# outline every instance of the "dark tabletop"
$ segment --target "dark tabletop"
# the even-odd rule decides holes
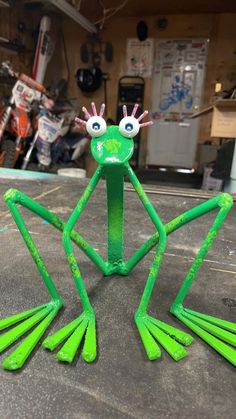
[[[133,319],[133,315],[139,303],[154,253],[149,254],[128,277],[111,276],[103,278],[100,272],[81,251],[76,251],[81,271],[97,318],[98,358],[94,364],[85,364],[79,352],[72,366],[57,362],[53,354],[39,347],[21,371],[17,373],[0,370],[0,419],[77,418],[228,418],[235,418],[236,404],[236,369],[196,336],[193,344],[188,349],[189,355],[176,364],[163,349],[160,361],[151,362],[147,359]],[[235,223],[236,207],[233,207],[186,300],[187,307],[236,322],[236,246]],[[0,314],[1,318],[49,301],[47,292],[17,229],[2,199],[0,205],[0,291]],[[213,214],[209,214],[179,230],[168,238],[168,245],[157,283],[154,289],[149,312],[154,316],[184,330],[188,329],[167,312],[195,255],[213,219]],[[55,320],[50,330],[55,331],[81,314],[81,305],[68,266],[62,245],[61,234],[27,210],[21,210],[31,233],[65,302],[65,310]],[[16,187],[37,200],[65,220],[69,217],[87,181],[71,179],[55,178],[46,180],[28,180],[0,179],[1,194],[10,187]],[[103,181],[97,188],[78,224],[79,232],[106,257],[106,197]],[[125,210],[125,253],[128,257],[155,231],[135,193],[127,191]],[[150,198],[162,219],[166,222],[180,213],[202,202],[202,199],[151,194]],[[12,348],[1,355],[1,361],[11,352]]]

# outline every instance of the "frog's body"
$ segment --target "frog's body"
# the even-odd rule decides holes
[[[3,367],[12,370],[21,368],[32,351],[62,306],[62,301],[42,260],[18,209],[17,203],[36,213],[63,233],[63,243],[73,278],[82,303],[83,311],[79,317],[43,341],[43,346],[51,350],[56,349],[60,344],[65,343],[56,355],[58,360],[72,362],[83,337],[85,336],[82,354],[85,361],[90,362],[96,358],[96,331],[95,316],[72,247],[72,240],[98,266],[104,275],[128,275],[137,264],[151,249],[155,248],[155,254],[141,300],[135,315],[135,320],[149,360],[159,359],[161,352],[157,343],[163,346],[173,359],[179,360],[187,355],[187,350],[181,345],[188,346],[192,341],[192,337],[186,333],[153,318],[146,313],[166,246],[168,235],[187,223],[198,217],[218,208],[219,211],[196,257],[170,310],[174,315],[229,361],[236,366],[236,351],[228,344],[236,346],[236,325],[232,323],[183,308],[183,301],[218,231],[232,206],[232,197],[227,194],[222,194],[182,214],[167,224],[163,224],[144,191],[128,162],[133,153],[134,147],[133,138],[141,127],[150,123],[139,123],[147,115],[146,110],[139,118],[135,118],[138,105],[135,105],[131,116],[127,115],[126,107],[124,107],[124,117],[118,126],[107,127],[103,118],[104,106],[102,106],[98,116],[94,103],[92,103],[93,115],[83,108],[87,121],[78,119],[79,123],[86,125],[87,130],[92,137],[91,146],[92,154],[99,164],[97,169],[67,222],[63,223],[58,217],[20,192],[12,189],[7,191],[4,198],[51,296],[51,302],[0,321],[0,331],[18,323],[15,327],[0,337],[0,351],[5,349],[34,326],[37,326],[14,351],[3,361]],[[108,248],[107,261],[104,261],[97,251],[81,236],[73,229],[102,175],[106,178],[108,218]],[[123,197],[125,176],[128,177],[154,225],[157,232],[141,246],[128,261],[124,261],[123,248]]]

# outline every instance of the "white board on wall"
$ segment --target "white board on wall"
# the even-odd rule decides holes
[[[144,41],[140,41],[136,38],[127,38],[126,55],[126,75],[131,76],[141,76],[144,78],[149,78],[152,76],[154,60],[154,39],[149,38]]]

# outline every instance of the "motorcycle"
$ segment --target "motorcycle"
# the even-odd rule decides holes
[[[50,109],[42,108],[39,114],[38,119],[38,127],[36,132],[28,150],[24,158],[23,163],[21,168],[24,170],[27,168],[30,161],[33,150],[36,148],[37,152],[36,154],[40,171],[41,170],[47,170],[51,163],[52,159],[51,154],[51,150],[52,144],[60,138],[64,119],[57,116],[52,113]]]
[[[37,170],[44,171],[51,171],[53,165],[59,163],[67,163],[76,159],[84,150],[88,141],[85,137],[85,135],[69,132],[71,131],[71,127],[77,113],[73,104],[68,101],[66,106],[57,105],[57,103],[52,104],[51,100],[51,106],[41,106],[38,118],[38,128],[23,161],[21,168],[24,170],[28,168],[29,163],[33,161],[32,156],[34,149],[36,152],[36,157],[38,164]]]
[[[31,136],[33,132],[33,128],[30,114],[35,103],[43,103],[46,97],[45,95],[46,91],[45,87],[25,74],[16,72],[13,70],[9,62],[3,62],[1,66],[3,70],[7,72],[10,76],[17,79],[12,91],[11,97],[6,105],[0,113],[0,150],[3,155],[3,167],[14,167],[23,149],[24,141]]]

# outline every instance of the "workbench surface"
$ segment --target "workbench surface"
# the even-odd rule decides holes
[[[95,418],[172,418],[208,418],[235,418],[236,404],[236,369],[195,335],[194,343],[188,348],[189,356],[178,362],[173,361],[164,350],[160,360],[151,363],[147,359],[133,319],[133,315],[139,303],[154,253],[149,254],[128,277],[113,276],[104,278],[99,271],[81,251],[76,252],[81,270],[97,319],[98,357],[95,363],[86,365],[79,353],[72,365],[56,362],[54,355],[39,346],[22,371],[15,373],[0,370],[0,419],[27,419],[50,418],[54,419]],[[236,239],[235,228],[236,206],[234,205],[198,276],[186,300],[186,307],[236,322]],[[0,318],[4,317],[47,302],[48,296],[42,281],[5,204],[1,198],[0,207]],[[185,326],[167,312],[178,291],[184,277],[213,219],[213,214],[209,214],[177,231],[168,238],[168,245],[151,301],[150,311],[152,315],[194,335]],[[65,302],[65,309],[54,321],[50,333],[71,321],[81,313],[81,307],[70,272],[62,245],[61,234],[27,210],[23,210],[27,225]],[[1,196],[10,187],[18,188],[47,207],[64,220],[68,219],[87,181],[56,177],[43,180],[28,180],[0,179]],[[78,224],[78,230],[105,258],[106,254],[106,199],[105,186],[103,182],[98,186]],[[125,210],[125,253],[129,257],[155,230],[135,193],[130,191],[125,194],[126,201]],[[204,201],[204,199],[148,194],[162,219],[166,222],[190,208]],[[12,348],[0,355],[1,361],[11,352]]]

